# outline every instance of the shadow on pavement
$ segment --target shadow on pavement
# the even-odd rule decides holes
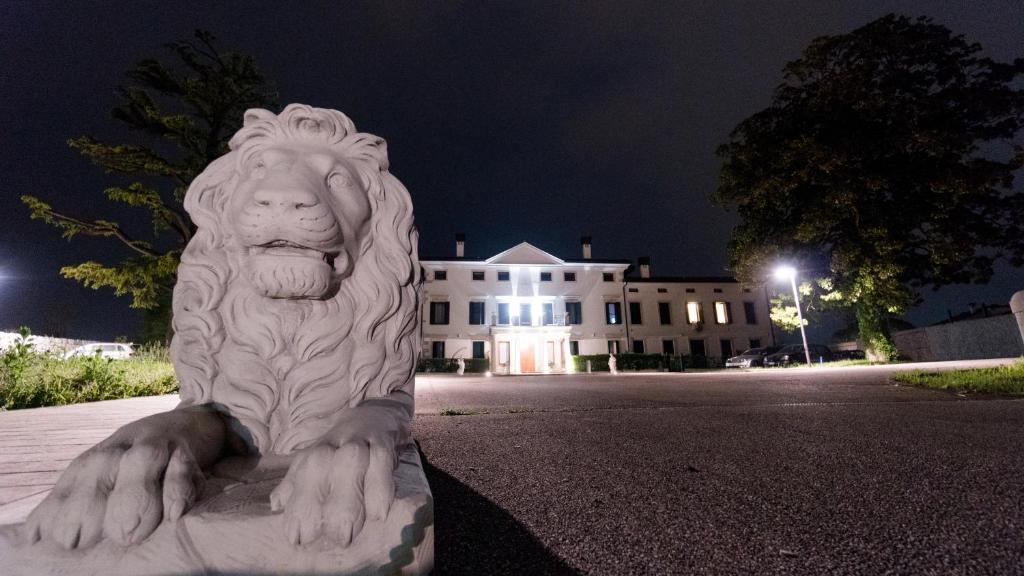
[[[525,527],[510,514],[471,488],[431,464],[421,450],[421,457],[434,499],[435,529],[435,575],[527,574],[534,575],[575,575],[579,573],[550,551]]]

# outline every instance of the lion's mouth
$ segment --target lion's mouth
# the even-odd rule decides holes
[[[265,255],[287,257],[297,257],[321,260],[333,269],[334,267],[336,254],[324,251],[285,240],[276,240],[266,243],[250,247],[250,254],[255,255]]]

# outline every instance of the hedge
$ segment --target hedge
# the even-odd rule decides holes
[[[617,369],[621,371],[651,370],[666,371],[682,371],[689,367],[694,366],[693,360],[703,360],[703,358],[694,359],[688,356],[657,354],[646,354],[624,353],[616,355]],[[609,372],[608,362],[610,354],[599,354],[595,355],[582,355],[573,357],[576,372],[587,372],[587,362],[590,361],[592,372]]]
[[[426,372],[455,373],[458,369],[457,359],[451,358],[420,358],[416,367],[416,372]],[[480,359],[472,358],[470,359],[465,359],[465,373],[483,373],[489,370],[489,359]]]

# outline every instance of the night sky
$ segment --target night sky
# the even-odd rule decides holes
[[[87,217],[111,217],[101,191],[116,182],[65,145],[68,137],[89,134],[114,143],[128,140],[108,116],[124,72],[143,57],[171,58],[163,43],[188,38],[196,27],[213,31],[221,47],[249,52],[278,88],[282,104],[297,102],[343,110],[360,128],[388,139],[393,173],[412,191],[423,255],[450,255],[455,232],[465,232],[469,256],[487,257],[525,240],[566,259],[579,257],[579,236],[593,235],[594,258],[652,257],[655,275],[723,275],[727,237],[736,217],[711,204],[719,163],[713,152],[739,121],[768,105],[784,64],[816,36],[844,33],[889,12],[929,16],[984,46],[988,55],[1003,61],[1024,55],[1024,2],[1009,0],[866,2],[778,1],[634,2],[306,2],[300,3],[184,2],[58,2],[0,1],[0,311],[0,330],[28,323],[38,333],[53,325],[83,339],[134,337],[140,316],[108,290],[92,291],[58,275],[59,266],[125,254],[116,240],[81,238],[69,243],[54,229],[29,217],[18,196],[33,193],[64,211]],[[1024,271],[1003,267],[988,286],[955,287],[924,294],[926,302],[907,316],[914,324],[928,324],[965,309],[968,302],[1006,303],[1013,292],[1024,287]],[[127,210],[115,217],[141,237],[147,232],[147,221]]]

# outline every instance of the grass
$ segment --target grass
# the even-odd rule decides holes
[[[900,373],[893,376],[893,380],[903,383],[937,389],[948,390],[965,393],[969,392],[1014,395],[1024,395],[1024,361],[1020,361],[1015,364],[995,367],[946,371],[938,372],[916,371]]]
[[[98,357],[78,357],[65,359],[57,355],[36,353],[30,350],[10,350],[0,355],[0,408],[7,409],[29,408],[174,393],[179,388],[171,363],[166,359],[166,349],[150,348],[128,360],[111,360]]]
[[[440,415],[445,416],[463,416],[481,414],[485,412],[471,410],[467,409],[451,408],[443,408],[439,413]]]

